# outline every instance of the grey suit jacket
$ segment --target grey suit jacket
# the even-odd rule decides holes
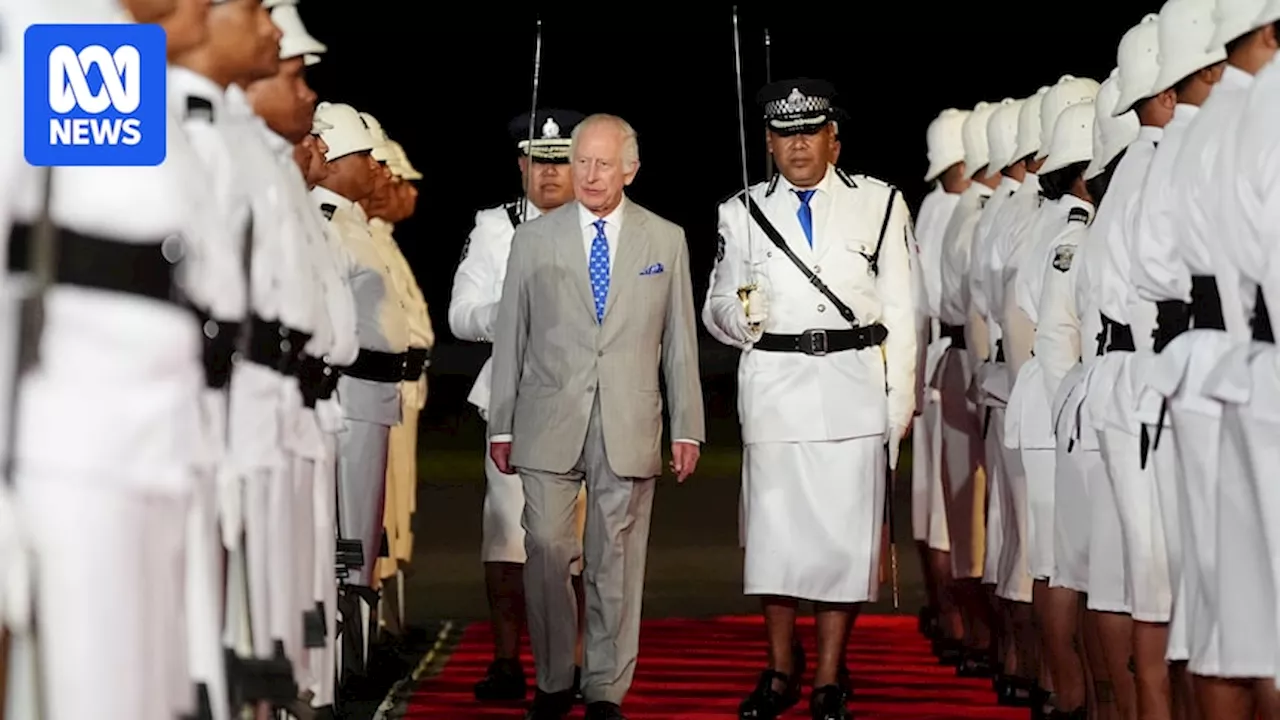
[[[572,469],[581,457],[593,403],[598,392],[608,460],[614,472],[621,477],[648,478],[661,474],[662,402],[659,386],[659,366],[666,378],[673,438],[706,440],[696,338],[697,315],[693,304],[687,246],[683,229],[628,200],[624,212],[603,322],[597,324],[577,201],[518,227],[512,246],[495,331],[489,436],[512,435],[512,465],[561,474]]]

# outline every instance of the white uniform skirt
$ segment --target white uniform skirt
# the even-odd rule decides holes
[[[1134,412],[1137,394],[1135,388],[1151,358],[1150,353],[1112,352],[1100,359],[1098,373],[1106,371],[1114,379],[1106,402],[1104,416],[1094,422],[1103,428],[1099,436],[1101,450],[1119,516],[1127,574],[1127,600],[1135,620],[1150,623],[1168,623],[1171,617],[1172,591],[1168,547],[1155,475],[1157,456],[1171,454],[1170,446],[1164,443],[1152,453],[1144,467],[1140,460],[1142,427]]]
[[[993,422],[996,408],[988,406],[980,406],[979,410],[984,430],[984,443],[985,471],[987,482],[987,494],[984,563],[982,583],[988,585],[998,585],[1000,580],[1001,560],[1003,552],[1005,536],[1004,526],[1005,516],[1003,498],[1006,493],[1004,486],[1006,483],[999,445],[1000,438],[989,430],[989,422]]]
[[[1131,614],[1123,535],[1116,500],[1106,463],[1101,453],[1101,425],[1097,420],[1103,417],[1106,401],[1113,389],[1116,363],[1106,364],[1099,360],[1091,364],[1089,373],[1082,381],[1084,400],[1075,421],[1077,442],[1083,444],[1084,451],[1095,455],[1096,465],[1091,467],[1089,478],[1090,528],[1089,541],[1088,610]]]
[[[1053,571],[1055,470],[1056,462],[1051,402],[1047,395],[1043,379],[1043,372],[1034,356],[1022,366],[1011,393],[1006,414],[1005,439],[1006,447],[1019,449],[1026,478],[1028,515],[1027,526],[1029,571],[1036,580],[1048,580]]]
[[[996,595],[1009,601],[1031,603],[1033,580],[1029,571],[1028,556],[1027,518],[1028,514],[1026,474],[1019,451],[1006,448],[1004,441],[1006,408],[995,408],[988,429],[989,437],[994,437],[998,450],[999,474],[1000,478],[997,487],[1000,497],[1002,541],[1000,545],[998,577]]]
[[[1054,564],[1049,586],[1064,588],[1084,593],[1088,592],[1090,533],[1090,480],[1101,468],[1101,459],[1096,451],[1088,451],[1075,437],[1077,412],[1081,407],[1084,395],[1081,383],[1084,373],[1083,365],[1076,365],[1063,379],[1053,406],[1056,439],[1055,460],[1054,523]]]
[[[986,533],[986,477],[983,468],[983,442],[981,436],[979,409],[969,397],[969,381],[972,376],[970,357],[966,350],[948,349],[941,361],[937,377],[937,384],[941,397],[941,474],[951,547],[952,572],[955,579],[973,579],[982,577],[984,568]]]
[[[484,460],[486,484],[482,515],[482,537],[481,558],[483,563],[501,563],[524,564],[527,559],[525,544],[525,532],[522,526],[524,499],[522,482],[518,474],[507,475],[500,472],[490,456],[488,440]],[[585,525],[585,483],[582,484],[575,507],[577,537],[581,544]],[[581,554],[571,567],[573,575],[579,575],[582,570],[583,561]]]
[[[882,436],[876,436],[833,441],[755,443],[744,446],[746,538],[744,593],[748,595],[774,595],[821,602],[848,603],[874,601],[878,598],[881,537],[884,509],[886,466]]]
[[[942,478],[941,394],[937,387],[937,372],[941,359],[952,341],[948,338],[940,338],[929,345],[926,352],[922,404],[919,415],[914,419],[912,443],[913,462],[912,469],[912,523],[913,539],[925,543],[931,549],[949,553],[951,548]]]

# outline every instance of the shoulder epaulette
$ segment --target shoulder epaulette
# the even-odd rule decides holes
[[[329,203],[320,204],[320,210],[327,220],[331,221],[337,209],[336,205]]]
[[[1055,250],[1055,254],[1052,265],[1055,269],[1061,272],[1066,272],[1070,270],[1074,256],[1075,245],[1061,245]]]
[[[746,191],[747,190],[739,189],[721,201],[721,205],[735,200],[741,202],[741,199]]]
[[[891,184],[878,178],[864,174],[853,175],[854,179],[864,181],[876,185],[878,185],[888,190],[892,190],[896,188]]]
[[[991,196],[979,196],[978,200],[980,209],[983,209],[989,201]]]
[[[517,228],[522,221],[519,208],[519,201],[516,202],[508,203],[505,208],[508,218],[513,228]]]
[[[197,96],[188,96],[186,106],[186,117],[189,119],[198,119],[213,122],[214,118],[214,107],[211,101]]]
[[[1072,207],[1068,213],[1068,222],[1072,222],[1087,223],[1089,220],[1089,214],[1086,209],[1078,207]]]
[[[850,188],[857,188],[858,186],[854,179],[841,169],[837,167],[834,171],[843,184]]]
[[[780,175],[779,173],[775,172],[771,178],[765,192],[765,196],[767,197],[771,196],[776,189],[779,181]]]

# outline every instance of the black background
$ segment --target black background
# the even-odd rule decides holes
[[[441,3],[412,0],[303,0],[298,7],[311,33],[330,48],[322,63],[309,70],[309,79],[323,100],[348,103],[377,117],[424,175],[417,216],[396,231],[428,301],[438,342],[451,343],[446,314],[453,274],[476,211],[517,197],[520,189],[514,146],[506,131],[508,121],[530,107],[536,20],[542,18],[543,38],[539,105],[620,114],[639,132],[642,165],[630,197],[686,228],[694,265],[695,296],[700,299],[715,252],[715,206],[742,185],[730,4],[715,3],[641,4]],[[752,183],[764,178],[763,126],[753,97],[765,79],[764,27],[770,28],[772,78],[821,77],[835,84],[852,119],[841,126],[843,169],[875,176],[901,187],[913,204],[924,194],[925,128],[941,109],[1028,96],[1067,73],[1103,81],[1114,66],[1116,46],[1123,34],[1158,3],[1086,1],[1068,4],[1010,0],[971,2],[922,2],[746,4],[739,9],[747,108],[748,168]]]

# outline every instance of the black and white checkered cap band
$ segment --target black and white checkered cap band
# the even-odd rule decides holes
[[[806,96],[794,93],[790,97],[766,103],[764,109],[766,118],[773,120],[791,120],[827,114],[831,108],[830,98],[822,97]]]

